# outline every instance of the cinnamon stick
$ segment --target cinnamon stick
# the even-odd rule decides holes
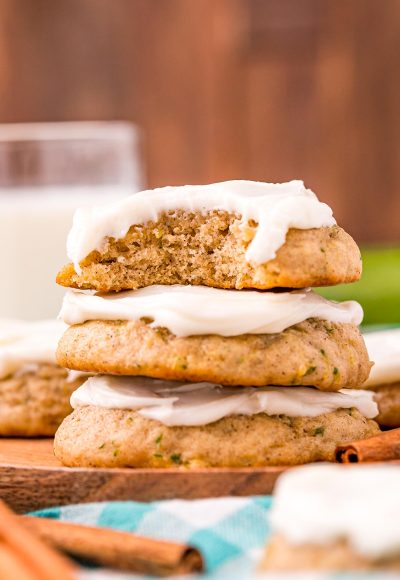
[[[62,555],[57,553],[24,526],[18,517],[0,500],[0,580],[73,580],[76,576],[77,567]]]
[[[146,538],[130,533],[103,528],[96,528],[48,519],[25,516],[21,516],[21,521],[25,527],[38,535],[45,541],[72,556],[87,560],[105,567],[128,571],[140,572],[146,574],[162,576],[185,574],[203,571],[203,560],[198,550],[187,545]]]
[[[335,453],[336,461],[340,463],[349,463],[366,462],[383,461],[400,460],[400,429],[394,429],[389,431],[383,432],[376,436],[366,439],[349,443],[345,445],[337,446]]]
[[[33,574],[20,559],[11,548],[1,542],[0,543],[0,577],[4,580],[27,580],[38,579],[38,576]]]

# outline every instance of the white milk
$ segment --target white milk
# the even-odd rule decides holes
[[[72,224],[73,213],[78,206],[82,206],[105,203],[134,192],[129,186],[71,186],[0,188],[0,317],[34,319],[55,317],[58,313],[65,290],[55,284],[55,278],[58,271],[68,260],[66,256],[66,238]]]

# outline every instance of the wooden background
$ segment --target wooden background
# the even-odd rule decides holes
[[[0,122],[100,119],[129,119],[143,127],[144,149],[149,185],[197,183],[234,178],[245,178],[275,181],[301,178],[334,208],[336,217],[360,242],[400,241],[400,0],[0,0]]]

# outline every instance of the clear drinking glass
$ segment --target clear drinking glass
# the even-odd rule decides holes
[[[55,317],[59,310],[64,289],[57,287],[54,280],[57,272],[66,261],[66,238],[72,223],[73,213],[77,207],[102,203],[127,195],[143,188],[143,176],[139,153],[137,129],[129,123],[115,122],[73,122],[75,123],[18,124],[0,125],[0,317],[34,319]]]

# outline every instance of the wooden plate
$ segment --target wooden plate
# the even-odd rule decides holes
[[[271,494],[277,477],[286,469],[277,467],[263,468],[242,468],[238,469],[224,468],[185,470],[178,468],[169,469],[85,468],[73,468],[63,467],[53,455],[52,447],[53,443],[52,439],[0,439],[0,497],[19,513],[40,509],[52,506],[109,500],[129,500],[148,501],[175,498],[194,498],[215,497],[229,495],[241,496]]]

